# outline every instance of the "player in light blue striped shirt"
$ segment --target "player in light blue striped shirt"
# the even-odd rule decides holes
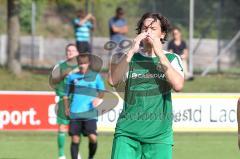
[[[76,43],[79,53],[91,52],[91,48],[89,43],[90,41],[91,31],[93,31],[95,27],[96,21],[95,17],[91,14],[87,14],[87,16],[84,11],[80,9],[77,16],[73,21],[74,30],[75,34]]]

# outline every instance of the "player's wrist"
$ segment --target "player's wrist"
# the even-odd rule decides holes
[[[103,98],[98,96],[94,99],[100,100]]]
[[[62,80],[60,81],[64,80],[67,75],[62,75],[64,76],[61,76],[60,80]]]
[[[164,72],[166,72],[167,71],[169,66],[169,62],[166,56],[163,54],[164,55],[159,55],[158,58],[159,58],[158,69]]]
[[[160,58],[164,57],[165,56],[163,50],[161,49],[156,49],[155,52],[156,56]]]
[[[167,58],[163,53],[159,52],[160,53],[156,53],[157,57],[158,57],[160,62],[163,63],[167,63],[168,59]]]

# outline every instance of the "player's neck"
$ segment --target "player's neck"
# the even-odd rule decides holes
[[[79,73],[80,72],[82,74],[86,74],[88,71],[88,69],[80,69]]]
[[[181,43],[181,39],[174,39],[174,43],[177,44]]]
[[[154,56],[155,54],[154,55],[154,50],[152,46],[150,45],[144,45],[143,52],[148,56]]]

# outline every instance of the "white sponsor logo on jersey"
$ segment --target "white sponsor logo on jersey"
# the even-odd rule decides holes
[[[162,74],[154,74],[148,73],[144,74],[132,73],[131,79],[132,77],[132,79],[141,78],[161,78],[161,79],[165,77],[165,74],[161,73]]]

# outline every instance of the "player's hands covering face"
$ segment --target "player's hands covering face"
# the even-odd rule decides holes
[[[131,50],[132,53],[136,53],[139,49],[140,46],[140,42],[147,37],[147,33],[145,32],[143,32],[137,36],[133,41],[133,44]]]
[[[148,33],[146,38],[147,42],[151,44],[154,50],[154,54],[155,52],[156,56],[161,56],[159,55],[163,54],[163,50],[162,52],[163,47],[162,42],[161,42],[159,37],[154,34]]]

